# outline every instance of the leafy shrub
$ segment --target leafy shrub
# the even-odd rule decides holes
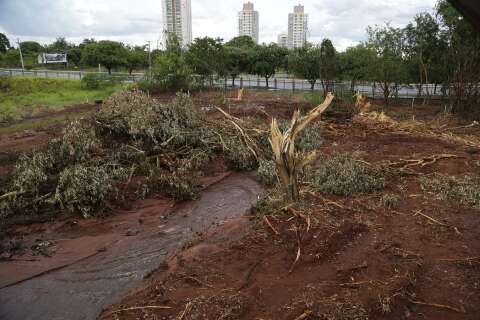
[[[260,160],[259,162],[259,166],[257,172],[261,182],[267,186],[272,186],[276,184],[277,180],[277,171],[275,162],[272,160]]]
[[[462,203],[478,207],[480,207],[480,179],[477,177],[470,177],[458,178],[452,177],[438,176],[434,178],[420,177],[419,180],[423,190],[433,193],[441,199],[446,200],[448,199],[458,201]]]
[[[81,80],[82,88],[88,90],[95,90],[100,88],[100,81],[98,77],[94,74],[86,74],[88,75],[84,75]]]
[[[82,77],[81,81],[81,85],[82,89],[89,90],[95,90],[115,85],[115,84],[119,82],[113,77],[108,75],[98,74],[87,74]]]
[[[359,161],[356,155],[348,154],[340,154],[329,157],[324,157],[320,159],[318,168],[314,171],[312,179],[313,185],[321,192],[337,195],[347,196],[351,196],[363,193],[371,193],[383,187],[385,182],[380,171]]]
[[[110,171],[102,167],[86,167],[81,165],[77,165],[65,169],[60,175],[56,192],[55,199],[60,203],[62,207],[64,206],[73,212],[82,214],[86,218],[99,214],[106,205],[106,197],[113,189],[113,184],[114,180],[124,176],[125,172],[121,170]]]

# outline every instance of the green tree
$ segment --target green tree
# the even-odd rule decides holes
[[[267,88],[269,88],[269,80],[283,64],[284,58],[284,51],[275,44],[266,45],[264,44],[256,47],[252,55],[251,72],[254,74],[265,78]]]
[[[423,86],[429,84],[431,80],[432,69],[439,65],[441,55],[440,51],[439,30],[439,26],[436,20],[428,13],[421,13],[416,15],[413,23],[409,23],[404,30],[406,43],[405,50],[408,61],[413,67],[417,76],[413,78],[419,83],[418,86],[419,94],[421,94]],[[430,94],[429,90],[427,85],[426,89],[427,99]]]
[[[111,74],[111,69],[121,67],[126,65],[127,51],[122,43],[108,40],[104,40],[96,43],[92,43],[85,46],[82,52],[82,62],[87,65],[94,66],[99,64],[103,66],[107,69],[109,74]]]
[[[73,47],[69,49],[68,48],[67,55],[68,63],[78,67],[80,64],[82,56],[82,50],[78,47]]]
[[[164,89],[172,89],[176,90],[181,89],[185,90],[190,88],[192,80],[192,72],[185,60],[184,54],[182,50],[182,47],[177,36],[172,33],[167,34],[166,50],[157,57],[155,61],[153,73],[154,81],[158,83]]]
[[[257,46],[256,45],[253,39],[249,36],[239,36],[232,39],[225,44],[226,46],[247,49],[253,49]]]
[[[45,51],[44,47],[41,46],[38,42],[32,41],[26,41],[20,43],[20,47],[22,51],[22,54],[26,55],[31,54],[35,54],[40,53]]]
[[[308,80],[311,86],[311,90],[315,90],[314,89],[315,84],[320,77],[320,49],[317,47],[308,44],[301,48],[296,49],[291,52],[288,57],[288,67],[289,71],[293,73],[296,77],[300,77]]]
[[[322,85],[324,92],[328,92],[333,91],[334,80],[336,76],[336,72],[337,68],[336,67],[337,63],[336,56],[336,51],[332,43],[329,39],[323,39],[320,46],[320,74]]]
[[[351,90],[355,92],[355,86],[358,81],[365,81],[372,80],[372,72],[373,62],[375,61],[376,55],[375,51],[371,48],[364,44],[360,44],[356,46],[347,48],[344,52],[340,53],[338,57],[339,64],[339,72],[342,79],[350,80],[351,86]]]
[[[400,83],[404,82],[406,75],[406,66],[403,59],[404,48],[405,44],[404,39],[404,34],[402,29],[390,27],[388,24],[384,26],[367,27],[369,45],[376,51],[376,57],[372,69],[374,78],[379,84],[383,92],[385,106],[389,106],[390,96],[398,91]]]
[[[213,76],[216,72],[218,74],[224,72],[224,51],[221,39],[215,39],[207,37],[203,38],[196,38],[188,47],[188,49],[185,54],[185,60],[192,71],[196,74],[209,79],[212,84],[213,80]]]
[[[5,34],[1,33],[0,34],[0,53],[6,53],[9,48],[10,50],[10,43],[8,39]]]
[[[480,92],[480,88],[478,84],[480,83],[480,34],[475,30],[471,24],[464,19],[458,11],[445,0],[438,1],[436,9],[440,25],[440,40],[446,46],[442,51],[445,83],[444,84],[444,91],[448,86],[448,90],[452,111],[458,113],[479,118]]]
[[[10,48],[6,53],[2,55],[2,65],[6,67],[21,67],[20,56],[19,50],[17,49]]]
[[[148,65],[148,54],[146,50],[145,46],[139,47],[141,46],[137,46],[133,47],[127,47],[126,63],[125,66],[128,70],[129,74],[131,75],[134,70],[136,70],[147,67]]]
[[[47,51],[50,53],[67,53],[68,51],[72,46],[72,45],[68,43],[66,39],[63,37],[58,37],[54,42],[47,46]]]

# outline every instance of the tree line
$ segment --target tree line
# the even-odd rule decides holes
[[[325,92],[335,90],[335,81],[349,81],[353,92],[358,82],[368,82],[382,90],[386,106],[403,85],[415,85],[420,93],[425,92],[427,97],[440,91],[451,103],[452,111],[470,113],[480,102],[480,34],[445,0],[439,0],[433,14],[426,12],[419,13],[406,27],[397,28],[388,24],[367,27],[367,40],[342,52],[337,52],[331,41],[325,38],[320,44],[307,43],[303,48],[288,50],[273,43],[257,45],[249,36],[237,37],[225,43],[221,40],[208,37],[196,39],[185,49],[174,35],[167,35],[165,50],[152,50],[153,71],[148,86],[160,86],[165,89],[186,89],[194,83],[212,83],[216,77],[230,78],[233,84],[241,74],[252,74],[264,78],[268,88],[270,79],[280,71],[308,81],[313,89],[318,81]],[[148,67],[148,53],[145,47],[131,47],[118,42],[86,39],[79,45],[68,44],[62,37],[45,47],[33,42],[24,42],[19,45],[25,55],[46,51],[67,53],[71,64],[78,67],[103,65],[108,71],[123,68],[130,72]],[[7,38],[0,36],[0,64],[4,66],[19,65],[17,49],[10,48]]]

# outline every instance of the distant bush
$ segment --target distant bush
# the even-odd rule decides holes
[[[87,74],[82,77],[81,82],[82,89],[89,90],[95,90],[111,86],[113,86],[118,83],[119,83],[119,80],[114,77],[109,75],[99,74],[89,73],[91,74]]]
[[[329,157],[325,156],[320,159],[318,168],[313,172],[312,179],[313,185],[321,192],[337,195],[348,196],[352,196],[363,193],[370,193],[380,189],[384,186],[385,182],[381,172],[377,169],[361,162],[355,154],[340,154]]]

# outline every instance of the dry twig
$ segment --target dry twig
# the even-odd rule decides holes
[[[409,299],[409,302],[419,305],[428,306],[444,309],[446,309],[460,313],[465,313],[465,311],[448,305],[444,305],[435,303],[430,303],[419,301],[417,301]]]

